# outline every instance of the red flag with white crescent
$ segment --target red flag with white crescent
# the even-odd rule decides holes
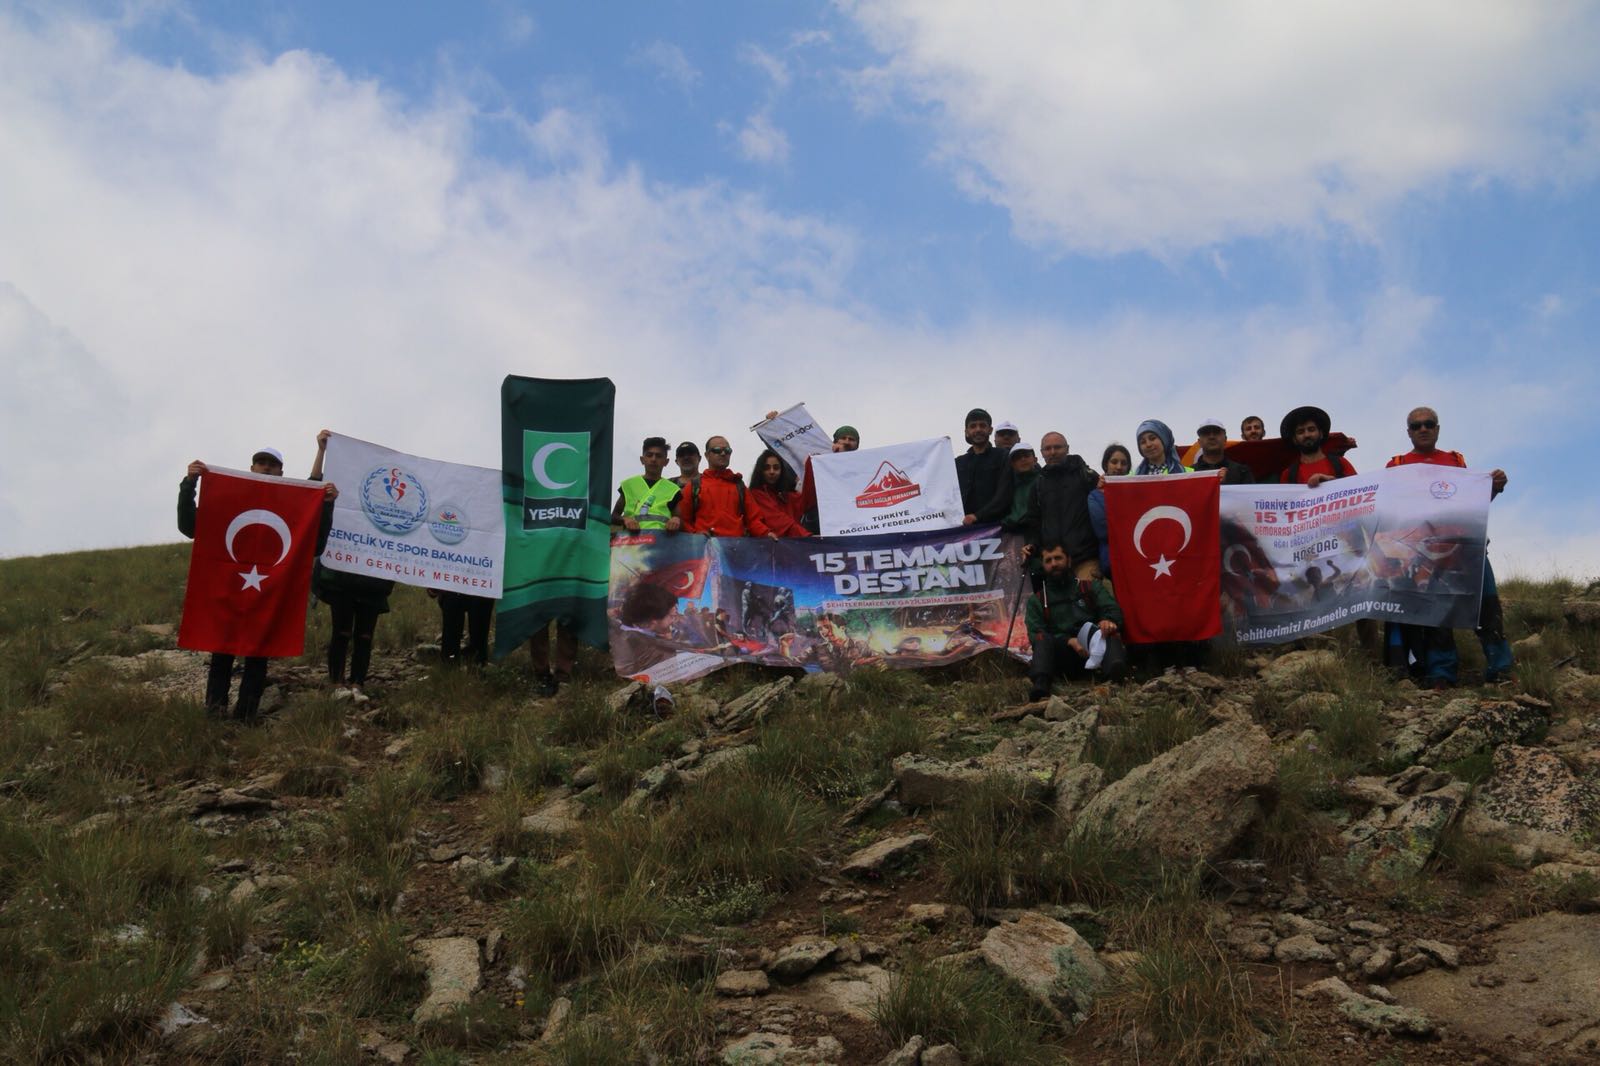
[[[710,566],[710,558],[703,557],[667,565],[641,576],[640,581],[665,587],[679,598],[697,599],[701,596]]]
[[[1104,490],[1114,593],[1125,617],[1124,634],[1130,644],[1206,640],[1221,632],[1220,591],[1220,477],[1214,471],[1195,474],[1107,478]]]
[[[257,657],[293,657],[303,653],[306,607],[325,490],[320,483],[211,468],[202,476],[188,579],[177,643],[185,649]]]

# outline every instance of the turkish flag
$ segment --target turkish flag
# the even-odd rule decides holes
[[[1130,644],[1205,640],[1220,633],[1220,472],[1200,472],[1195,474],[1107,478],[1104,492],[1109,543],[1116,598],[1123,611],[1125,638]]]
[[[188,579],[177,645],[186,649],[255,657],[293,657],[303,653],[306,607],[325,490],[321,483],[211,468],[202,476]]]
[[[640,581],[661,586],[673,592],[678,598],[697,599],[701,596],[710,566],[710,559],[704,557],[670,564],[641,576]]]

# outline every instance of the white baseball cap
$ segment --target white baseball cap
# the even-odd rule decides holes
[[[1216,428],[1226,431],[1226,426],[1221,420],[1214,417],[1209,417],[1202,420],[1196,432],[1202,432],[1209,428]]]
[[[284,465],[282,453],[277,449],[269,447],[264,447],[256,451],[252,456],[252,462],[264,455],[270,457],[280,466]]]
[[[997,433],[1010,431],[1016,433],[1020,432],[1016,424],[1008,420],[1004,420],[997,423],[993,426],[993,431]]]
[[[1015,455],[1024,452],[1037,454],[1035,448],[1031,443],[1021,441],[1011,446],[1007,455]]]

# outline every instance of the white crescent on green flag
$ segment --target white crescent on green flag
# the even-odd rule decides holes
[[[964,518],[957,475],[949,437],[940,437],[888,446],[813,456],[811,461],[822,536],[843,536],[939,529],[961,526]]]
[[[320,562],[329,569],[390,579],[402,583],[499,599],[503,590],[505,529],[500,470],[439,461],[405,453],[341,434],[330,434],[324,462],[324,479],[340,487],[328,540]]]

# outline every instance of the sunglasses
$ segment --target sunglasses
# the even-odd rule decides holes
[[[715,448],[717,447],[711,447],[706,449],[707,454],[726,455],[731,455],[732,451],[731,447]]]
[[[1439,425],[1438,421],[1433,419],[1413,421],[1407,423],[1409,430],[1414,431],[1426,429],[1431,430],[1437,429]]]

